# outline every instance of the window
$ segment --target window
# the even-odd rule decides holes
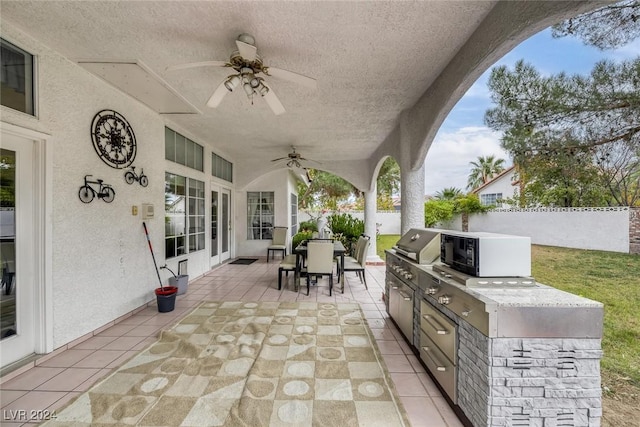
[[[233,182],[233,164],[230,162],[212,152],[212,175],[219,178],[229,182]]]
[[[491,193],[489,194],[481,194],[480,197],[481,204],[485,206],[496,205],[498,201],[502,199],[502,193]]]
[[[165,258],[171,258],[204,249],[205,234],[204,227],[205,218],[204,205],[204,182],[167,172],[165,176]]]
[[[202,146],[174,131],[166,127],[165,128],[165,159],[175,162],[199,171],[204,171],[203,162],[204,150]]]
[[[1,105],[32,115],[34,115],[34,80],[33,76],[34,60],[32,55],[8,42],[0,38],[0,53],[1,57],[0,80],[0,86],[1,90],[0,95]]]
[[[188,185],[189,189],[188,193],[189,237],[189,252],[192,252],[204,249],[205,239],[205,215],[204,182],[193,179],[188,179]]]
[[[248,215],[247,222],[248,226],[247,237],[248,240],[256,240],[271,239],[274,220],[274,192],[247,192],[247,205]]]
[[[298,226],[298,199],[297,194],[291,193],[290,197],[291,209],[291,237],[297,234]]]

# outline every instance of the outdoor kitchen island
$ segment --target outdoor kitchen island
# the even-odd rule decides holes
[[[601,303],[574,295],[536,282],[530,277],[486,278],[469,276],[438,262],[426,265],[417,263],[392,249],[387,251],[386,296],[387,310],[394,319],[394,310],[389,311],[390,295],[400,289],[403,296],[411,294],[413,302],[413,333],[409,335],[407,326],[399,328],[463,422],[474,427],[488,426],[543,427],[551,426],[590,427],[599,426],[602,413],[601,402],[600,367],[603,308]]]

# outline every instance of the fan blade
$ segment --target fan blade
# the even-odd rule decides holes
[[[253,62],[256,58],[257,52],[257,48],[254,46],[243,42],[236,39],[236,44],[238,48],[240,54],[245,60],[249,62]]]
[[[225,86],[223,81],[216,89],[211,96],[207,102],[206,105],[211,108],[215,108],[219,106],[225,95],[229,92]]]
[[[284,113],[285,109],[281,102],[270,87],[265,84],[269,91],[263,96],[263,98],[271,109],[275,115],[280,115]]]
[[[225,61],[205,61],[203,62],[189,63],[172,66],[166,68],[166,71],[173,71],[183,69],[195,68],[200,67],[208,66],[225,67],[229,67],[232,65]]]
[[[264,67],[265,74],[279,78],[289,81],[294,82],[312,89],[317,89],[317,83],[315,79],[293,72],[287,70],[271,67]]]
[[[287,159],[290,157],[282,157],[280,158],[272,159],[271,161],[273,162]]]
[[[299,160],[310,162],[312,162],[318,164],[322,164],[321,162],[313,160],[314,159],[308,159],[300,157]]]

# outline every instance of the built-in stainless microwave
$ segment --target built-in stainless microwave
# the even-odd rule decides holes
[[[479,232],[451,232],[443,230],[441,236],[441,261],[456,270],[472,276],[481,277],[526,277],[531,275],[531,241],[529,237],[518,236]]]

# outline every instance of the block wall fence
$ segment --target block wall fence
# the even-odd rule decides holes
[[[546,208],[496,209],[484,214],[475,214],[470,216],[465,225],[459,215],[448,223],[440,225],[437,227],[454,230],[479,231],[528,236],[534,244],[583,249],[640,254],[640,207],[587,207],[585,208]],[[380,234],[400,234],[400,211],[378,211],[376,220]],[[306,212],[300,210],[299,221],[307,221],[312,217]],[[352,210],[351,215],[364,220],[364,212]]]

